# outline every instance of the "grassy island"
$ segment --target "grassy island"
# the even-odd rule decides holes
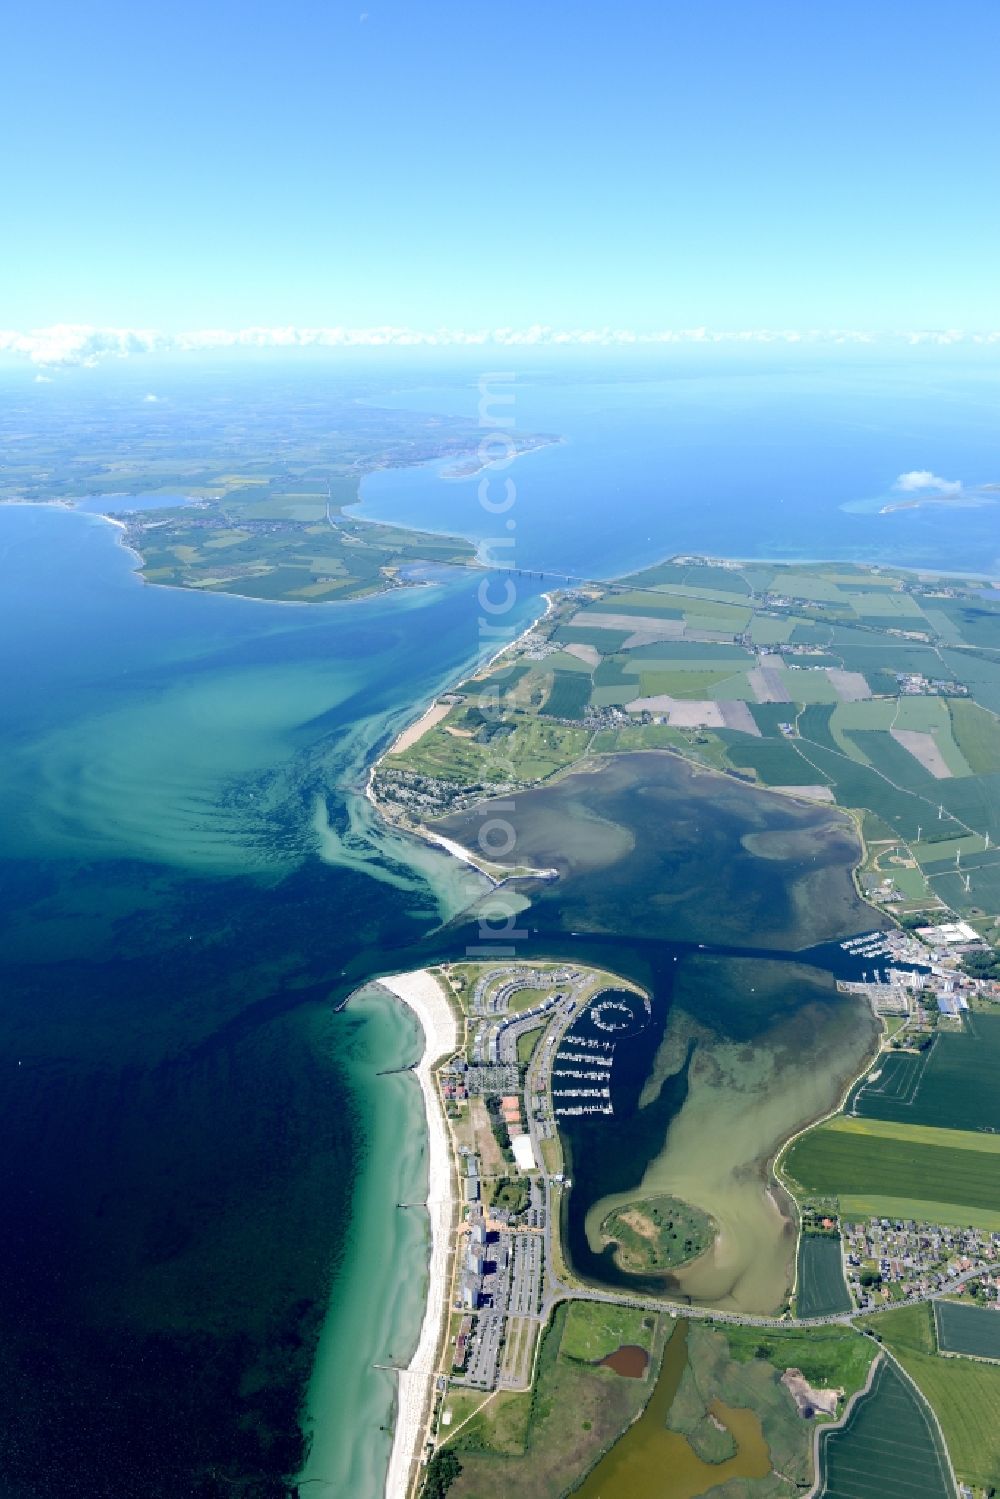
[[[708,1248],[715,1236],[716,1227],[712,1219],[702,1211],[668,1194],[644,1199],[614,1209],[602,1222],[600,1231],[605,1242],[615,1244],[615,1258],[623,1270],[637,1273],[665,1271],[691,1260]]]

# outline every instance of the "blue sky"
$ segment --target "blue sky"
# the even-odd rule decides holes
[[[1000,8],[994,1],[715,0],[522,3],[254,0],[34,2],[9,9],[5,25],[3,232],[0,236],[0,328],[21,329],[61,322],[176,330],[274,324],[469,328],[542,323],[558,328],[1000,328],[1000,93],[995,84]]]

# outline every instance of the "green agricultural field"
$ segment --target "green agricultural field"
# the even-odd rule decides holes
[[[402,564],[419,560],[468,565],[474,560],[474,548],[464,540],[403,530],[375,523],[340,520],[333,526],[323,517],[318,524],[295,518],[248,520],[246,507],[236,507],[228,499],[226,505],[210,503],[205,507],[143,512],[128,521],[128,541],[143,557],[142,573],[150,582],[261,598],[310,601],[353,598],[390,586],[393,574]]]
[[[734,768],[754,771],[760,781],[769,786],[821,785],[826,779],[795,747],[794,743],[786,740],[757,740],[743,735],[737,736],[729,731],[720,731],[720,736],[727,745],[727,759]]]
[[[622,618],[654,618],[660,620],[682,620],[684,616],[682,601],[663,594],[648,592],[633,591],[620,594],[610,594],[584,608],[577,617],[587,624],[599,626],[602,617],[609,615]]]
[[[810,704],[825,703],[836,704],[840,699],[836,689],[823,669],[806,666],[783,666],[779,671],[789,698],[793,703]]]
[[[730,677],[730,672],[724,667],[718,670],[703,671],[685,670],[676,671],[656,670],[642,670],[636,696],[647,697],[665,695],[681,699],[700,700],[713,697],[716,686]]]
[[[858,1401],[843,1428],[824,1433],[820,1443],[821,1499],[884,1499],[888,1493],[896,1499],[953,1499],[954,1492],[946,1456],[938,1434],[917,1393],[887,1358],[876,1370],[870,1391]]]
[[[961,1032],[939,1032],[929,1050],[918,1054],[885,1052],[878,1062],[879,1078],[863,1081],[849,1101],[848,1111],[862,1117],[969,1131],[980,1130],[1000,1132],[1000,1014],[967,1014]]]
[[[1000,714],[1000,660],[971,651],[942,648],[940,655],[948,674],[966,685],[977,703],[994,714]]]
[[[824,1316],[852,1310],[853,1304],[844,1279],[840,1237],[831,1235],[802,1234],[800,1238],[797,1264],[796,1309],[798,1317]]]
[[[910,593],[880,589],[859,591],[851,590],[849,594],[850,605],[858,616],[868,620],[883,622],[890,627],[902,622],[904,628],[919,630],[927,625],[919,602]]]
[[[557,628],[552,637],[556,643],[567,645],[576,643],[590,645],[603,655],[608,656],[620,651],[630,632],[600,626],[600,616],[586,617],[581,613],[577,613],[570,621],[564,623]]]
[[[592,684],[590,676],[582,673],[557,670],[554,674],[552,687],[540,711],[543,715],[557,718],[578,720],[582,718],[589,702]]]
[[[899,1360],[934,1411],[940,1423],[958,1480],[986,1488],[1000,1483],[1000,1366],[967,1358],[937,1355],[931,1308],[927,1303],[877,1315],[867,1322]]]
[[[934,805],[925,797],[894,786],[872,768],[852,762],[842,754],[835,754],[817,744],[802,742],[801,750],[818,772],[814,780],[829,780],[838,805],[849,808],[867,809],[881,819],[892,832],[909,840],[915,837],[919,827],[926,827],[934,812]],[[930,782],[934,789],[948,783]]]
[[[786,617],[770,617],[765,615],[755,614],[750,625],[751,640],[755,646],[766,647],[784,643],[790,640],[794,626],[793,618]]]
[[[992,1308],[941,1300],[933,1306],[937,1347],[941,1353],[957,1354],[996,1362],[1000,1360],[1000,1315]]]
[[[668,562],[659,564],[627,577],[622,581],[643,588],[655,588],[673,584],[685,585],[696,592],[716,591],[720,593],[745,597],[751,592],[746,570],[742,568],[738,570],[706,565],[677,564]],[[771,576],[772,568],[766,576]]]
[[[642,669],[697,670],[714,670],[720,665],[728,665],[729,671],[739,667],[753,667],[755,659],[753,654],[741,646],[731,644],[689,641],[662,641],[629,649],[628,656],[630,661],[642,663]]]
[[[839,1117],[800,1136],[782,1160],[783,1175],[806,1192],[839,1196],[843,1207],[856,1196],[875,1202],[882,1198],[950,1205],[955,1213],[969,1208],[993,1215],[1000,1228],[1000,1137],[875,1120]]]
[[[968,699],[956,698],[949,701],[954,737],[972,771],[977,774],[1000,772],[1000,718]]]

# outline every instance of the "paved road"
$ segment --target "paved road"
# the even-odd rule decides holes
[[[900,1307],[939,1299],[981,1275],[1000,1271],[1000,1263],[992,1263],[978,1269],[970,1270],[949,1281],[945,1287],[898,1302],[840,1313],[808,1318],[758,1316],[652,1298],[634,1297],[587,1288],[575,1288],[558,1281],[550,1270],[543,1313],[559,1300],[591,1300],[631,1306],[639,1309],[666,1312],[676,1316],[697,1317],[739,1325],[767,1328],[805,1328],[836,1324],[849,1325],[855,1320]]]

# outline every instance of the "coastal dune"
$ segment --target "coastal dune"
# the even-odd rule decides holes
[[[380,978],[380,985],[412,1008],[424,1032],[425,1050],[415,1070],[423,1095],[428,1128],[428,1177],[427,1208],[430,1220],[431,1239],[427,1301],[417,1346],[407,1368],[399,1371],[395,1426],[385,1489],[386,1499],[407,1499],[419,1456],[436,1373],[436,1358],[448,1310],[448,1258],[454,1207],[449,1136],[431,1070],[437,1061],[455,1050],[459,1041],[456,1019],[440,983],[429,970],[422,970]]]

